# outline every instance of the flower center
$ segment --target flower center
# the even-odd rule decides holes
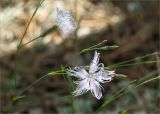
[[[87,77],[89,80],[94,80],[95,79],[93,75],[94,74],[88,74]]]

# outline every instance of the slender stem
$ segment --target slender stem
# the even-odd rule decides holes
[[[101,45],[102,45],[107,42],[107,40],[103,40],[103,41],[97,44],[90,47],[88,48],[91,49],[97,47]]]
[[[19,52],[21,48],[20,48],[25,35],[26,35],[28,29],[32,20],[36,13],[38,9],[44,1],[45,0],[39,0],[39,2],[30,20],[29,19],[29,23],[28,23],[26,28],[19,43],[17,46],[16,55],[15,60],[14,73],[14,87],[15,93],[16,95],[16,90],[17,82],[16,78],[17,68],[17,61],[19,53]]]
[[[110,98],[103,103],[100,107],[101,108],[97,108],[99,109],[95,112],[98,112],[104,107],[113,101],[121,96],[125,91],[126,90],[127,90],[129,86],[134,84],[136,81],[137,80],[132,80],[134,81],[129,82],[129,84],[125,87],[121,89],[117,92]]]
[[[144,61],[142,62],[135,63],[127,64],[121,64],[116,66],[115,64],[115,66],[113,65],[114,66],[110,65],[106,67],[111,69],[121,67],[130,66],[144,64],[148,64],[157,63],[157,61]]]
[[[27,45],[28,44],[40,38],[43,38],[40,36],[38,37],[37,37],[31,40],[24,44],[20,46],[21,49]]]
[[[137,83],[137,81],[134,81],[130,83],[125,87],[123,88],[110,98],[104,102],[96,112],[98,112],[103,108],[109,104],[123,95],[131,91],[132,90],[137,88],[150,82],[155,80],[159,80],[160,78],[160,76],[156,76],[158,77],[154,77],[143,81],[144,82]]]
[[[67,74],[65,73],[65,68],[63,66],[61,66],[62,71],[64,74],[62,74],[63,77],[67,85],[68,84],[69,87],[71,92],[72,91],[74,87],[74,85],[73,85],[71,77],[69,77],[67,76],[66,78],[64,74]],[[71,105],[72,105],[72,112],[74,113],[75,111],[74,111],[73,96],[71,94],[70,97],[71,99],[70,99],[71,100]],[[68,83],[69,83],[69,84]]]
[[[61,75],[65,74],[64,70],[58,70],[52,73],[49,73],[41,77],[34,81],[28,86],[21,91],[19,95],[23,94],[23,93],[29,89],[35,84],[46,77],[49,76],[57,74],[63,74]]]
[[[97,47],[101,45],[102,45],[107,42],[107,40],[103,40],[103,41],[97,44],[90,47],[84,49],[79,52],[79,55],[87,51],[97,50],[101,50],[105,47],[101,48],[103,47]],[[105,48],[107,47],[106,45]],[[110,47],[109,45],[108,47]]]
[[[30,20],[29,19],[29,23],[28,23],[26,28],[23,34],[19,44],[17,48],[19,49],[19,46],[21,46],[23,40],[25,35],[26,35],[28,29],[30,25],[32,20],[33,20],[33,18],[41,5],[44,1],[45,0],[39,0],[39,2]]]
[[[136,88],[149,82],[157,79],[160,79],[160,76],[158,76],[153,78],[152,78],[142,82],[142,83],[136,85],[134,88]]]
[[[45,31],[39,36],[35,38],[34,38],[26,43],[20,46],[19,48],[21,49],[27,45],[28,44],[40,38],[42,38],[46,36],[48,34],[52,32],[52,31],[57,29],[57,27],[58,26],[54,25]]]
[[[132,62],[138,59],[140,60],[141,59],[145,59],[143,58],[149,57],[155,55],[159,55],[160,53],[160,52],[153,52],[155,53],[151,53],[140,57],[132,58],[134,59],[129,59],[129,60],[118,63],[116,64],[110,65],[108,66],[113,67],[127,63]]]
[[[20,94],[21,95],[22,94],[29,89],[35,84],[41,80],[42,79],[50,75],[47,74],[43,76],[33,82],[28,86],[21,91]]]
[[[153,106],[154,108],[155,114],[156,112],[156,108],[154,107],[158,107],[158,104],[160,104],[159,97],[159,93],[158,95],[159,92],[158,91],[160,91],[160,80],[158,80],[157,89],[156,87],[157,91],[156,90],[155,93],[155,105]],[[160,75],[160,56],[157,55],[156,57],[157,63],[157,67],[159,77]],[[158,63],[158,61],[159,61],[159,62]]]

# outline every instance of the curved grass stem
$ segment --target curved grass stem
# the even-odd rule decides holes
[[[160,76],[155,76],[157,77],[152,77],[148,79],[141,81],[143,82],[133,81],[130,83],[125,87],[120,90],[116,93],[114,94],[116,95],[114,95],[108,99],[106,99],[102,105],[98,108],[96,112],[98,112],[103,108],[111,103],[125,94],[130,92],[135,89],[152,81],[157,80],[159,80],[160,78]]]
[[[29,21],[29,23],[28,23],[26,28],[22,36],[18,45],[17,46],[16,55],[15,60],[14,73],[14,91],[15,93],[13,94],[16,94],[17,78],[16,80],[17,70],[17,60],[19,53],[19,52],[21,48],[20,48],[22,44],[22,42],[25,36],[30,25],[32,20],[33,20],[33,18],[41,5],[44,1],[45,0],[39,0],[39,1],[35,10],[33,14],[32,15],[31,19]]]
[[[24,93],[25,91],[29,89],[35,84],[46,77],[50,75],[47,74],[34,81],[28,86],[20,92],[20,95]]]

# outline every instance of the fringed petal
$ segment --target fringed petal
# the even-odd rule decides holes
[[[93,96],[95,96],[98,100],[102,98],[102,96],[101,85],[96,81],[91,81],[90,84],[91,94],[92,92]]]
[[[100,55],[100,53],[98,53],[95,51],[94,57],[90,65],[89,72],[90,73],[94,73],[98,70],[98,66]]]
[[[85,93],[89,90],[90,90],[89,86],[89,82],[86,78],[85,80],[79,81],[77,81],[78,86],[77,89],[72,93],[76,96],[77,96],[81,95]]]
[[[103,83],[108,82],[110,82],[114,76],[115,74],[115,72],[113,71],[101,70],[97,72],[98,73],[93,74],[95,79],[99,82]]]
[[[57,17],[55,21],[56,23],[62,31],[64,36],[64,37],[68,37],[68,35],[76,29],[77,25],[72,16],[71,12],[67,11],[63,11],[58,8],[56,8],[57,12]]]
[[[67,70],[67,74],[70,76],[72,76],[76,77],[80,79],[85,79],[88,74],[86,70],[83,68],[79,67],[75,67],[72,71],[72,69]]]

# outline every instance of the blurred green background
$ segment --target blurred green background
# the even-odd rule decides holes
[[[93,114],[104,101],[104,100],[109,98],[122,88],[126,86],[128,82],[136,79],[160,75],[160,64],[158,55],[152,56],[145,58],[146,61],[153,60],[158,62],[151,64],[137,64],[129,66],[128,65],[115,68],[116,73],[128,75],[128,78],[115,78],[112,82],[103,84],[104,89],[103,94],[104,98],[98,101],[92,96],[90,92],[84,95],[71,99],[71,93],[72,91],[68,83],[64,79],[62,75],[58,75],[53,77],[48,77],[38,82],[25,92],[26,97],[23,98],[14,104],[12,104],[12,98],[14,94],[13,88],[14,84],[14,75],[17,79],[17,85],[16,89],[18,93],[34,81],[49,72],[60,69],[62,64],[63,65],[69,64],[72,68],[76,65],[88,65],[94,53],[93,51],[86,53],[84,53],[74,60],[75,51],[78,51],[96,44],[104,40],[108,40],[105,45],[118,45],[119,48],[112,50],[104,51],[100,51],[101,55],[100,61],[104,63],[105,65],[114,64],[134,58],[160,51],[160,22],[160,1],[158,0],[45,0],[39,8],[32,21],[22,42],[24,44],[49,30],[55,24],[56,12],[55,8],[59,7],[65,10],[71,10],[78,24],[77,31],[68,38],[63,38],[59,28],[43,37],[38,39],[28,44],[20,50],[18,55],[16,73],[14,64],[15,64],[17,44],[18,44],[38,4],[38,0],[0,0],[0,112],[6,114],[10,113],[19,114],[89,114]],[[160,113],[160,85],[159,80],[147,84],[126,94],[113,102],[98,113],[100,114],[156,114]],[[141,63],[141,60],[137,59],[132,63]],[[75,46],[75,38],[77,42]]]

